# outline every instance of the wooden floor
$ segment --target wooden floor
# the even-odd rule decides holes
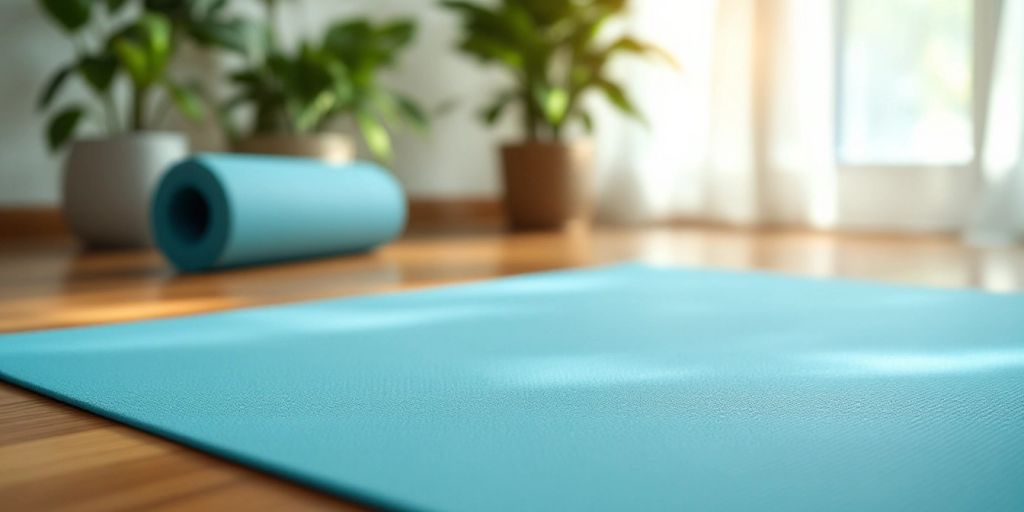
[[[999,292],[1024,289],[1024,249],[970,249],[951,238],[844,235],[790,231],[752,231],[699,227],[666,227],[641,229],[609,229],[561,234],[506,234],[496,229],[416,232],[373,254],[199,275],[177,275],[155,254],[148,252],[82,252],[69,240],[18,241],[0,240],[0,333],[178,315],[262,304],[420,288],[526,272],[629,261],[731,269],[752,269],[801,275],[883,281],[949,288],[977,287]],[[0,510],[115,510],[143,508],[149,510],[304,510],[352,508],[336,499],[194,451],[0,383]]]

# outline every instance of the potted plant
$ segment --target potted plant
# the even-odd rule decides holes
[[[570,123],[579,123],[588,134],[593,130],[593,120],[584,105],[584,97],[593,91],[601,93],[616,107],[627,115],[640,119],[640,115],[622,88],[607,72],[608,63],[617,55],[624,53],[660,56],[675,65],[673,57],[656,47],[628,36],[608,40],[603,33],[610,22],[622,16],[627,6],[626,0],[503,0],[493,7],[462,1],[446,1],[441,4],[461,16],[463,35],[458,48],[484,63],[496,64],[507,70],[513,81],[509,88],[498,93],[494,101],[481,112],[482,119],[489,125],[497,121],[509,105],[518,105],[525,140],[503,145],[501,149],[505,207],[511,227],[525,229],[551,229],[586,222],[589,215],[589,185],[592,162],[592,148],[587,140],[566,140],[566,130]]]
[[[230,76],[238,92],[224,104],[225,123],[234,151],[309,156],[336,162],[352,159],[355,151],[353,141],[342,132],[356,128],[372,155],[382,160],[389,160],[392,150],[389,129],[405,122],[424,130],[428,118],[410,98],[384,88],[377,80],[380,71],[394,64],[398,55],[412,40],[416,28],[410,20],[400,20],[376,25],[366,20],[359,19],[331,25],[320,42],[303,42],[296,51],[289,53],[278,47],[272,33],[265,39],[271,44],[265,56]],[[246,128],[239,128],[231,116],[232,111],[244,106],[250,107],[251,119]],[[266,3],[272,9],[274,1]]]
[[[41,7],[64,31],[73,42],[76,54],[74,60],[59,69],[45,87],[39,103],[39,109],[56,110],[48,122],[47,139],[50,149],[56,151],[74,138],[66,160],[63,184],[63,214],[72,231],[89,245],[134,247],[150,245],[148,210],[151,192],[169,164],[187,155],[187,141],[182,134],[153,130],[173,105],[191,119],[202,117],[202,103],[194,88],[172,80],[166,71],[173,52],[171,25],[165,17],[145,10],[130,20],[122,10],[128,2],[112,0],[103,3],[81,0],[42,0]],[[55,102],[67,83],[74,78],[83,81],[95,101],[95,105],[71,104],[56,107]],[[90,138],[75,138],[84,122],[99,123],[104,136]],[[127,105],[118,105],[115,93],[119,81],[127,82]]]

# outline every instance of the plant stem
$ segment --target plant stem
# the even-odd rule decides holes
[[[521,77],[521,92],[524,114],[523,120],[525,124],[525,129],[528,141],[535,141],[539,140],[537,111],[534,104],[534,95],[533,95],[535,80],[534,74],[528,64],[525,68]]]
[[[524,120],[527,139],[532,142],[538,140],[539,136],[538,131],[538,121],[535,108],[534,108],[532,95],[530,92],[529,88],[524,88],[523,95]]]
[[[132,109],[132,119],[131,123],[132,131],[142,131],[145,127],[145,112],[146,98],[148,94],[148,87],[144,86],[138,86],[134,89]]]
[[[251,131],[252,134],[272,132],[276,123],[274,121],[275,113],[269,108],[266,105],[257,103],[256,108],[256,112],[253,121],[253,127]]]
[[[121,131],[117,110],[111,94],[109,92],[101,95],[101,101],[103,105],[105,118],[107,127],[108,135],[114,135]]]
[[[264,0],[264,7],[268,30],[269,30],[269,49],[272,51],[276,49],[278,41],[276,35],[275,24],[278,14],[277,4],[276,0]]]

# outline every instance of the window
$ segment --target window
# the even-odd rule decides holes
[[[974,156],[972,117],[972,0],[838,0],[839,12],[838,48],[837,149],[840,164],[858,166],[873,165],[896,166],[957,166],[969,164]]]

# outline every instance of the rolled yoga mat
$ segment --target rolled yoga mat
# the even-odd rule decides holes
[[[352,499],[385,508],[440,511],[819,510],[881,511],[909,510],[1024,511],[1024,297],[639,266],[620,267],[532,275],[417,292],[312,302],[151,321],[0,336],[0,378],[179,442]]]
[[[153,200],[151,219],[156,243],[168,259],[181,270],[194,271],[362,251],[378,246],[397,237],[405,226],[406,202],[401,186],[388,172],[370,163],[358,162],[338,166],[304,158],[224,154],[202,154],[177,163],[161,181]]]

